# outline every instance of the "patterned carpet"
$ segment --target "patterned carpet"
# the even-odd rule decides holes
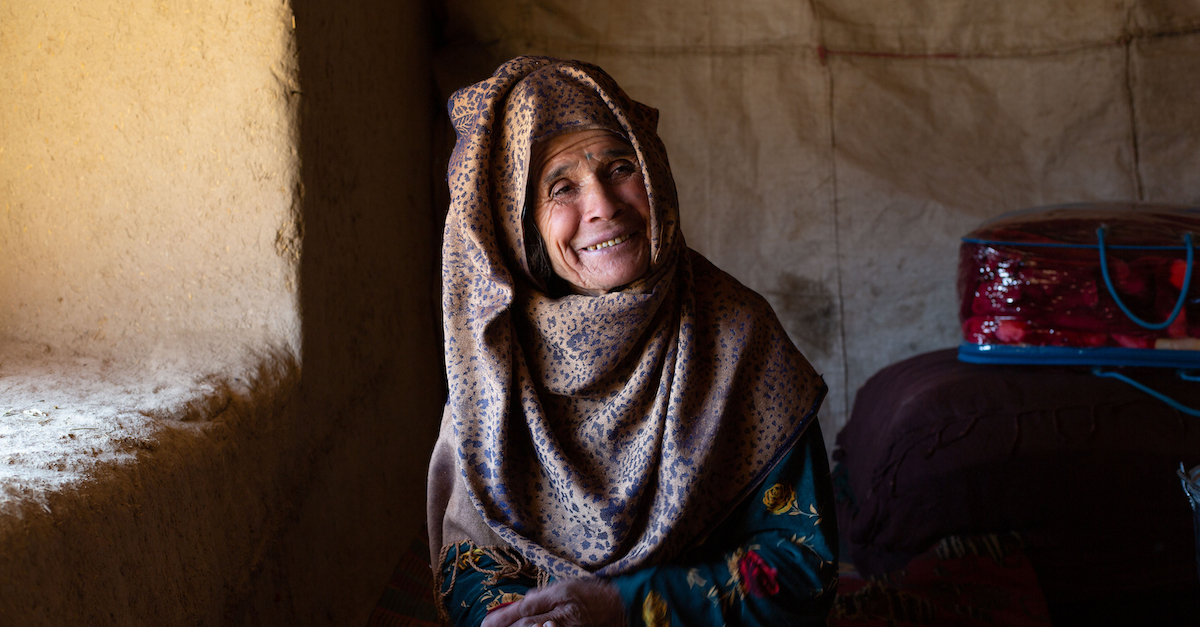
[[[1037,584],[1036,575],[1016,535],[989,535],[945,538],[929,551],[911,561],[904,570],[885,579],[869,580],[860,577],[849,564],[844,564],[839,583],[839,593],[828,624],[834,627],[874,627],[947,626],[978,627],[993,625],[1020,627],[1047,627],[1051,624],[1044,597]]]

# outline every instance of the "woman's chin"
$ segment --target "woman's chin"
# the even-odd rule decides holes
[[[578,291],[595,295],[607,293],[617,290],[630,284],[641,278],[645,272],[622,272],[609,274],[602,277],[597,277],[590,281],[586,281],[584,285],[575,285]]]
[[[588,293],[597,294],[607,293],[633,283],[644,276],[648,270],[649,264],[646,255],[638,255],[628,259],[615,259],[598,267],[586,269],[578,274],[580,283],[572,282],[575,287]]]

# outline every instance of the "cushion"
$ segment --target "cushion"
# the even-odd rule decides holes
[[[1176,473],[1181,462],[1189,468],[1200,463],[1200,418],[1185,415],[1127,384],[1072,367],[975,365],[958,362],[953,348],[917,356],[882,369],[859,390],[850,419],[837,438],[835,481],[839,489],[838,516],[843,542],[859,572],[873,576],[898,570],[941,538],[952,535],[1019,532],[1044,588],[1058,599],[1087,599],[1133,588],[1185,590],[1200,599],[1191,510]],[[1172,370],[1128,369],[1125,373],[1191,407],[1200,407],[1200,383],[1181,381]]]

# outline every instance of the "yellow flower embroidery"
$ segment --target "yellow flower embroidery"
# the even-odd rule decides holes
[[[458,559],[457,566],[459,570],[466,570],[480,558],[485,554],[483,550],[479,548],[475,548],[461,554]]]
[[[486,609],[490,611],[504,604],[514,602],[523,598],[525,596],[520,593],[510,592],[506,592],[494,598],[487,604]]]
[[[665,601],[657,591],[650,591],[643,602],[642,611],[643,620],[648,627],[666,627],[670,625],[667,605]]]
[[[763,499],[763,503],[772,514],[783,514],[787,512],[795,506],[795,495],[793,487],[782,484],[776,484],[767,490]]]

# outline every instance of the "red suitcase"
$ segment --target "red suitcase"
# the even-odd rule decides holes
[[[1200,367],[1200,279],[1193,279],[1193,239],[1200,236],[1200,208],[1141,204],[1097,204],[1093,203],[1040,208],[1007,214],[983,225],[962,239],[958,282],[963,336],[959,358],[972,363],[1076,364]]]

